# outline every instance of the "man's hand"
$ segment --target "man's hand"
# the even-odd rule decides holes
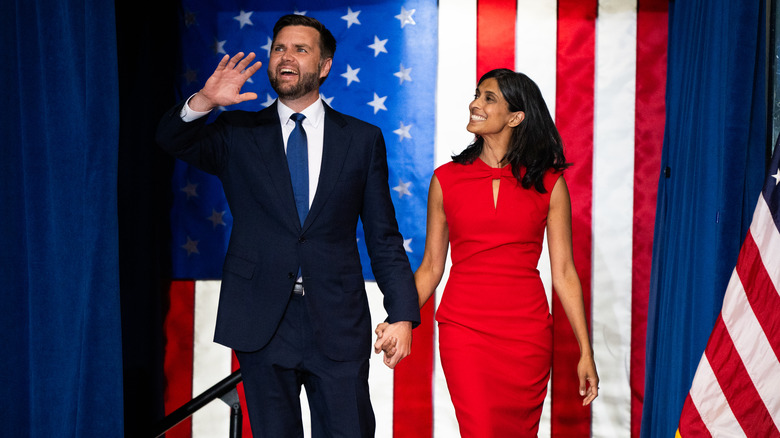
[[[383,351],[385,352],[384,362],[389,368],[393,368],[404,358],[409,355],[411,351],[412,333],[412,325],[410,321],[400,321],[392,324],[383,323],[378,326],[375,332],[378,336],[374,346],[375,352],[377,354]]]
[[[226,54],[222,59],[213,73],[208,79],[202,89],[191,98],[188,104],[191,109],[197,111],[208,111],[219,106],[226,106],[257,98],[257,94],[252,92],[240,93],[243,84],[262,66],[261,62],[257,62],[250,66],[255,57],[255,53],[249,53],[245,58],[243,52],[239,52],[231,58]]]

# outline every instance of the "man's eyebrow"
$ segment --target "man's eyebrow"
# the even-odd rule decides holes
[[[313,47],[305,43],[301,43],[299,44],[294,44],[293,47],[298,48],[310,49]],[[272,47],[274,48],[281,47],[285,47],[286,45],[280,42],[276,42],[278,43],[274,43]]]

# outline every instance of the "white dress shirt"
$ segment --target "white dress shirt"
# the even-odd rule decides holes
[[[323,154],[324,130],[324,117],[325,113],[324,106],[321,99],[317,99],[314,103],[300,112],[306,116],[302,123],[303,128],[306,133],[307,140],[308,160],[309,186],[309,205],[310,207],[317,189]],[[285,151],[286,154],[288,138],[295,126],[295,122],[289,118],[295,112],[277,99],[277,107],[283,135]]]

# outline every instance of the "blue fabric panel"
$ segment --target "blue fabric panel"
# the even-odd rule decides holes
[[[30,419],[27,412],[30,399],[28,391],[30,379],[27,369],[30,359],[27,342],[29,321],[27,309],[27,257],[24,249],[26,240],[23,213],[25,208],[24,193],[20,185],[23,178],[22,164],[24,159],[21,146],[22,133],[18,131],[22,120],[18,110],[0,111],[0,179],[0,203],[4,219],[0,221],[0,293],[3,302],[0,309],[0,394],[4,404],[0,412],[0,424],[12,426],[6,430],[23,432],[30,429]],[[15,15],[15,4],[0,3],[0,43],[5,54],[10,60],[17,51],[8,52],[8,45],[16,40],[16,30],[12,19]],[[16,108],[21,100],[20,90],[15,86],[6,86],[0,94],[0,107],[7,109]],[[0,84],[15,84],[17,80],[18,66],[11,63],[12,68],[0,67]]]
[[[736,263],[740,246],[747,232],[764,176],[766,135],[765,96],[765,2],[736,2],[725,0],[670,2],[665,136],[658,192],[647,332],[646,383],[641,436],[646,437],[674,436],[683,403],[721,306],[727,283]]]
[[[121,335],[119,306],[116,191],[118,124],[117,67],[114,3],[91,0],[18,0],[0,2],[2,37],[0,41],[5,60],[0,78],[4,88],[0,121],[0,135],[3,153],[0,191],[5,211],[0,249],[4,301],[0,315],[2,330],[0,389],[4,407],[0,411],[2,430],[13,432],[13,436],[121,436],[123,428],[122,397]]]

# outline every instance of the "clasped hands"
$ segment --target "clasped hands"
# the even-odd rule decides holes
[[[412,325],[410,321],[400,321],[390,324],[385,322],[378,325],[375,331],[377,339],[374,345],[374,350],[376,354],[384,352],[384,357],[383,361],[389,368],[393,368],[404,358],[409,355],[411,351],[412,333]]]

